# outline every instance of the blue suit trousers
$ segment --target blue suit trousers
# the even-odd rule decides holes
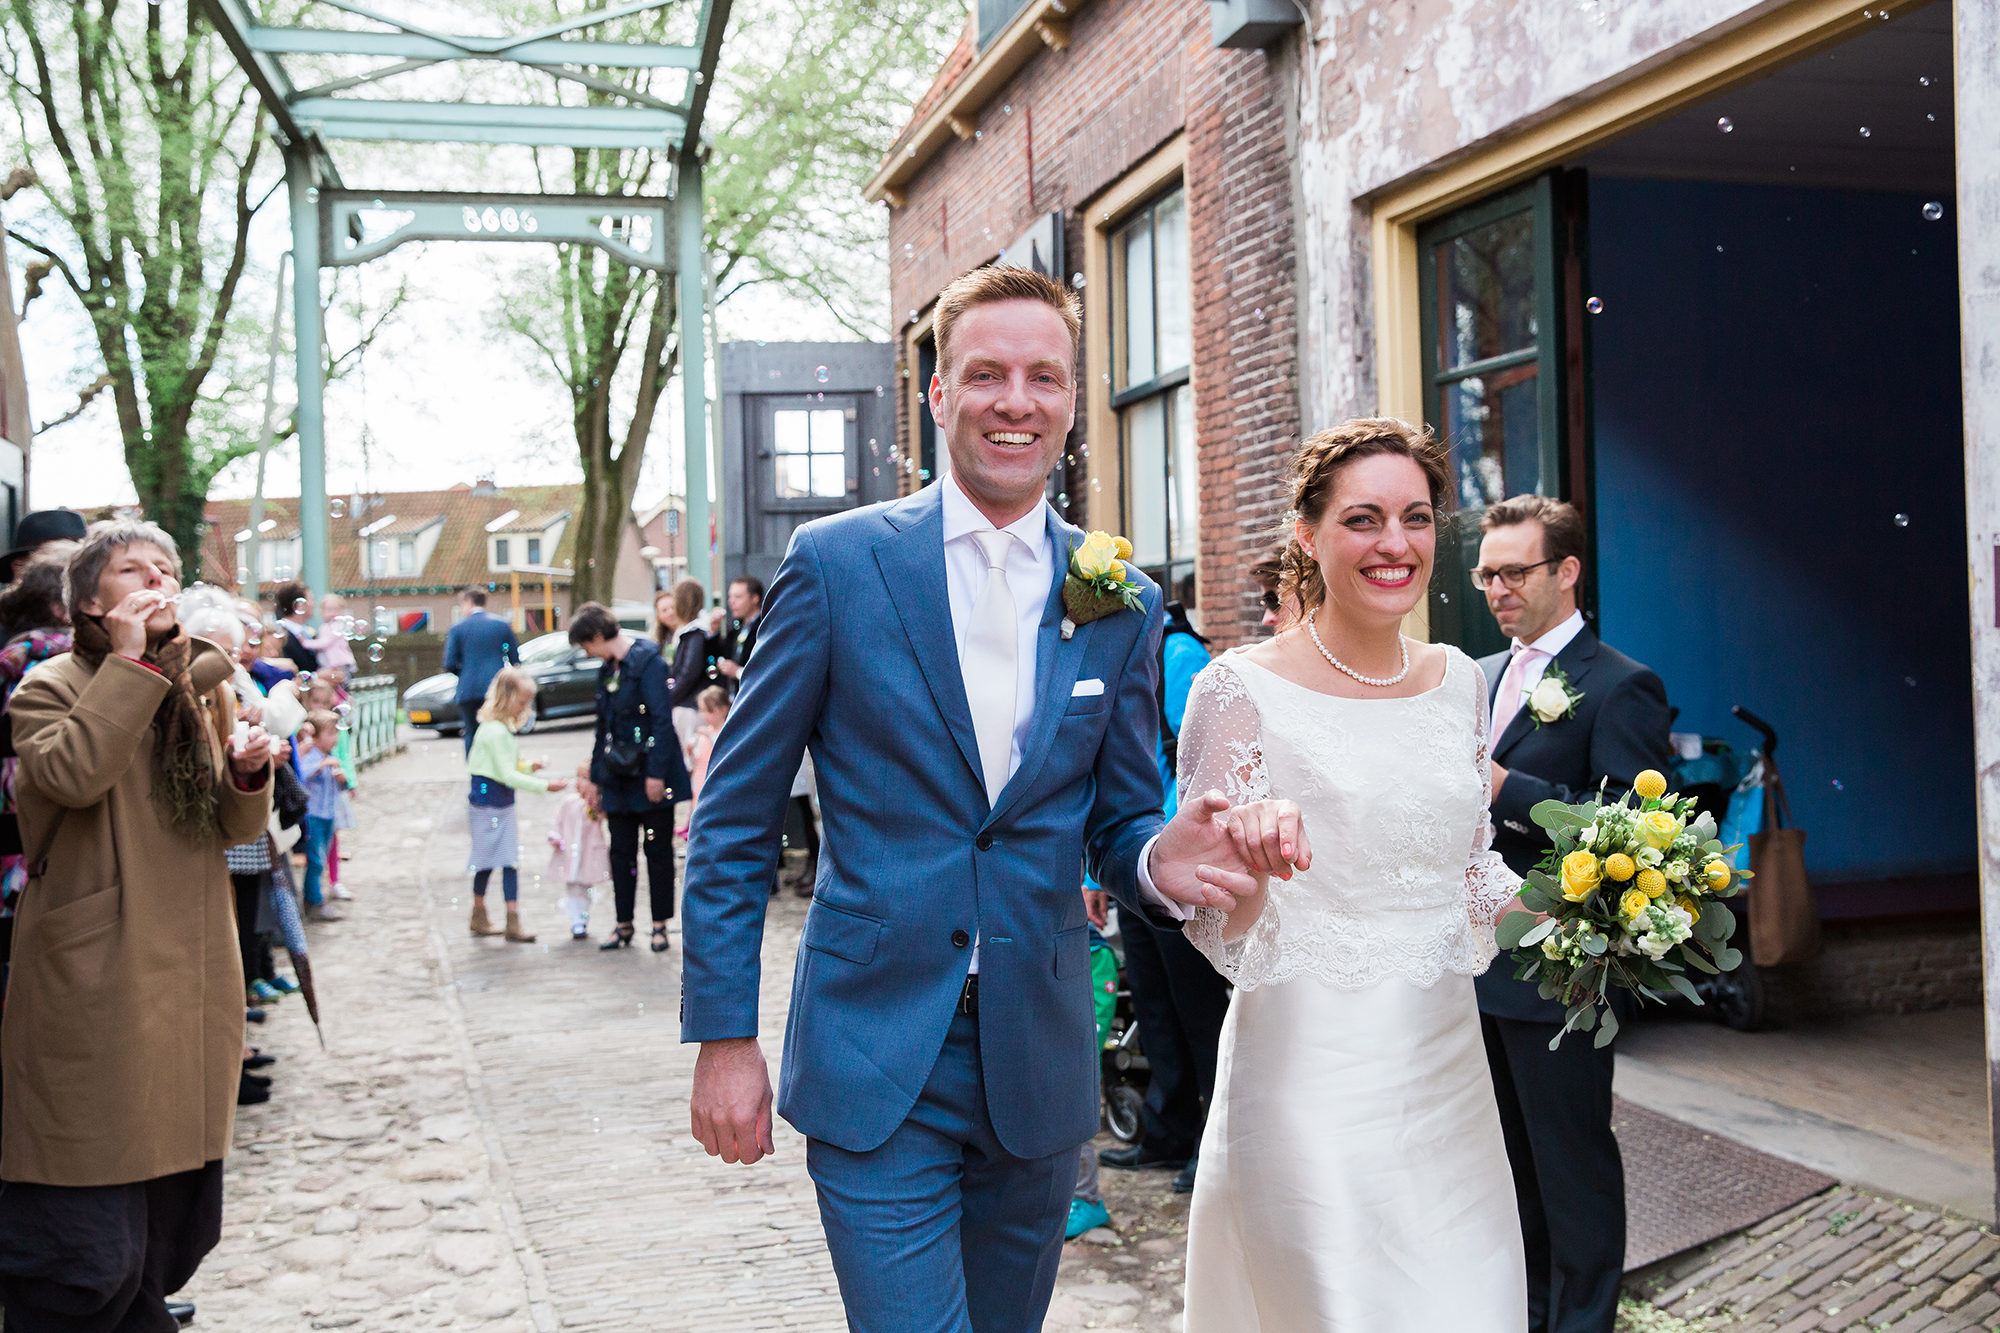
[[[808,1142],[808,1167],[817,1189],[823,1224],[851,1329],[858,1333],[1034,1333],[1042,1327],[1060,1261],[1065,1219],[1077,1169],[1075,1147],[1036,1160],[1012,1156],[998,1143],[988,1114],[976,1016],[958,1013],[915,1107],[881,1147],[854,1153],[817,1139]]]

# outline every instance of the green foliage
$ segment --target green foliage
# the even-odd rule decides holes
[[[121,0],[5,0],[4,69],[11,109],[39,181],[44,207],[9,231],[10,238],[46,259],[87,313],[106,375],[131,480],[147,513],[192,551],[209,482],[224,465],[256,447],[252,433],[222,428],[217,395],[204,393],[224,351],[230,313],[246,264],[254,178],[265,141],[253,95],[194,0],[153,4]]]

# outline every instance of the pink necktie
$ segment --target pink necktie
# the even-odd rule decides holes
[[[1548,655],[1540,650],[1517,645],[1510,662],[1503,676],[1495,698],[1491,735],[1495,743],[1504,734],[1523,704],[1526,675],[1531,657],[1537,660]]]

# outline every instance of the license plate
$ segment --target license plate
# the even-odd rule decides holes
[[[426,710],[409,710],[408,718],[411,723],[429,723],[432,719],[432,714]]]

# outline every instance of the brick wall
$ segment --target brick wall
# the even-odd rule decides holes
[[[1824,953],[1812,962],[1764,969],[1768,1011],[1779,1021],[1873,1013],[1900,1014],[1982,1003],[1981,939],[1976,918],[1824,923]]]
[[[891,306],[900,322],[928,307],[946,283],[993,258],[1043,212],[1063,210],[1068,272],[1080,272],[1091,200],[1178,133],[1187,134],[1196,428],[1201,472],[1203,620],[1219,648],[1256,634],[1255,589],[1246,575],[1284,508],[1283,463],[1300,434],[1294,256],[1287,126],[1278,64],[1264,53],[1213,49],[1205,0],[1095,0],[1074,18],[1068,51],[1042,50],[979,112],[976,139],[953,142],[927,161],[890,217]],[[1071,520],[1108,527],[1118,522],[1117,497],[1090,493],[1084,474],[1088,440],[1082,410],[1061,466]],[[907,456],[916,446],[906,406],[899,408],[898,441]]]

